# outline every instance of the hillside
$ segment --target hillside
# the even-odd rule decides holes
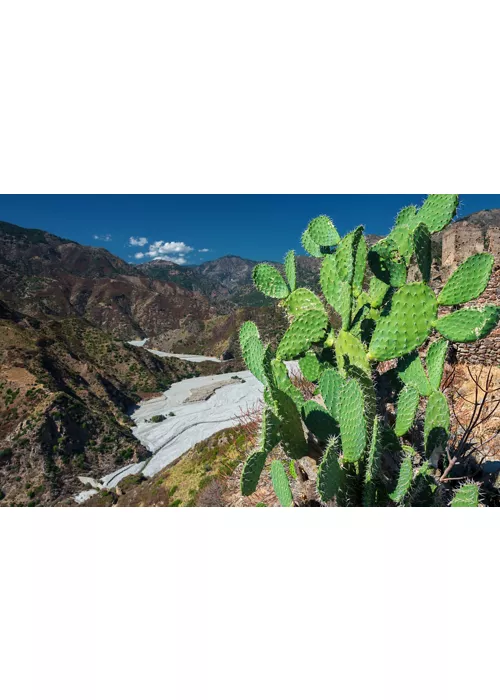
[[[161,358],[119,341],[80,318],[42,321],[13,311],[0,301],[0,499],[3,505],[52,505],[62,502],[82,488],[77,476],[99,477],[120,465],[144,459],[149,453],[132,434],[127,411],[139,401],[164,390],[173,382],[202,372],[204,368],[173,358]]]
[[[135,266],[129,265],[103,248],[84,246],[39,230],[28,229],[0,222],[0,276],[2,280],[0,298],[12,309],[39,319],[77,317],[84,319],[121,339],[149,336],[179,327],[189,313],[199,319],[207,319],[211,314],[209,301],[199,293],[192,292],[171,282],[151,279]]]

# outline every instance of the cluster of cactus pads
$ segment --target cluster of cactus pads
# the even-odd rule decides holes
[[[342,238],[328,216],[320,216],[311,221],[302,237],[302,245],[310,255],[322,259],[320,277],[322,297],[305,288],[297,288],[294,250],[285,255],[285,278],[271,264],[257,264],[252,275],[257,289],[280,302],[291,323],[274,352],[262,342],[256,325],[249,320],[240,329],[241,352],[248,368],[264,386],[264,406],[259,448],[249,456],[242,470],[241,493],[247,496],[255,491],[269,454],[279,443],[289,460],[297,460],[314,453],[317,465],[317,490],[322,502],[341,506],[436,505],[437,475],[446,468],[450,420],[448,401],[440,389],[449,343],[465,343],[484,338],[494,329],[500,318],[500,306],[455,309],[459,305],[477,299],[487,287],[494,261],[492,255],[485,253],[472,256],[454,272],[437,297],[430,285],[432,256],[431,235],[447,226],[456,214],[459,195],[429,195],[420,209],[411,206],[401,210],[389,235],[368,250],[362,225]],[[271,478],[277,496],[282,506],[294,506],[295,467],[274,459],[271,465]],[[315,386],[314,400],[307,400],[290,378],[285,361],[297,360],[303,376]],[[478,505],[478,485],[464,482],[449,499],[454,507]],[[394,369],[382,373],[378,363],[394,360]],[[410,264],[420,281],[407,283]],[[423,430],[417,426],[417,416],[424,411]],[[396,404],[395,414],[386,407],[391,402]]]

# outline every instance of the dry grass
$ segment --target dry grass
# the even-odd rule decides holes
[[[500,461],[500,368],[477,365],[465,365],[461,364],[454,367],[447,367],[443,383],[446,393],[450,400],[452,427],[454,434],[453,448],[457,448],[470,423],[475,421],[466,442],[474,447],[473,454],[479,465],[487,461]],[[477,416],[478,411],[477,407],[483,405],[481,415]]]

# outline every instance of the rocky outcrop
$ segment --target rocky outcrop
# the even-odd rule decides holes
[[[475,253],[488,252],[495,256],[495,263],[492,275],[488,286],[481,298],[465,305],[470,306],[491,304],[500,305],[500,209],[495,209],[478,212],[453,223],[442,232],[441,247],[441,267],[436,269],[433,276],[434,286],[438,293],[452,273],[462,262]],[[461,361],[477,364],[500,364],[500,328],[496,328],[488,338],[474,343],[457,345],[457,358]]]

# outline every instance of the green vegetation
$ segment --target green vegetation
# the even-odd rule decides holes
[[[289,325],[275,351],[263,343],[256,325],[248,320],[240,328],[241,352],[249,369],[264,385],[265,407],[260,445],[247,459],[241,477],[241,493],[248,496],[255,491],[269,455],[278,442],[289,459],[298,460],[312,452],[319,463],[317,489],[323,502],[333,501],[340,506],[433,505],[478,506],[479,492],[477,484],[460,485],[455,495],[440,487],[439,475],[453,465],[448,447],[450,420],[448,402],[440,387],[449,342],[470,342],[487,337],[500,320],[500,307],[465,308],[438,315],[438,311],[477,299],[485,290],[492,272],[493,256],[483,253],[470,257],[450,278],[437,298],[429,283],[433,253],[431,235],[451,223],[458,207],[458,195],[429,195],[420,209],[409,207],[400,212],[389,235],[368,250],[361,226],[341,238],[332,222],[325,215],[312,220],[301,239],[308,254],[321,259],[320,284],[329,308],[310,289],[296,288],[295,255],[288,252],[285,263],[286,280],[276,268],[264,263],[256,266],[252,275],[258,291],[278,301],[289,317]],[[282,506],[293,505],[287,472],[281,461],[273,460],[270,473],[276,494]],[[298,360],[305,379],[312,383],[322,404],[307,399],[289,379],[284,360]],[[407,279],[410,264],[417,268],[420,280],[409,283]],[[378,364],[389,360],[397,363],[394,371],[385,372]],[[423,426],[418,412],[425,406]],[[306,440],[304,423],[310,433]],[[396,403],[395,417],[391,406]]]

